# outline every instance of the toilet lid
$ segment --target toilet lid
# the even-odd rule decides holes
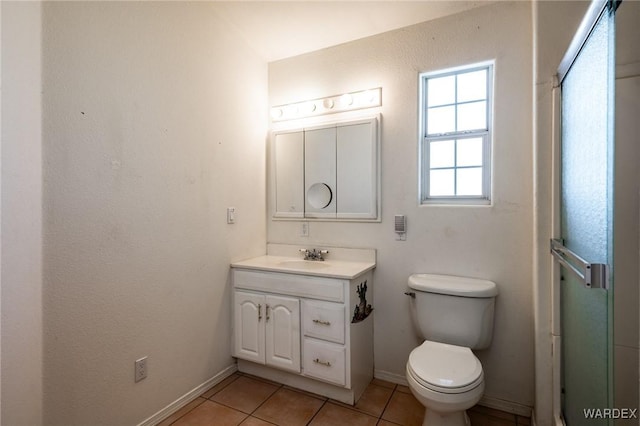
[[[477,386],[483,379],[482,365],[469,348],[430,341],[425,341],[422,345],[414,349],[409,356],[408,367],[414,378],[423,385],[434,390],[449,393],[455,393],[464,392]]]

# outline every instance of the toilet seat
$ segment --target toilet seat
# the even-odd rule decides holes
[[[407,370],[419,384],[433,391],[451,394],[463,393],[473,389],[483,383],[484,377],[481,363],[469,348],[436,342],[426,341],[411,352],[407,365]]]

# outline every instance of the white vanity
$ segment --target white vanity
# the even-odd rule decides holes
[[[268,244],[267,255],[232,264],[234,330],[233,355],[238,358],[238,370],[332,398],[348,404],[354,404],[373,377],[373,270],[375,266],[375,250],[330,248],[325,261],[302,260],[299,246]]]

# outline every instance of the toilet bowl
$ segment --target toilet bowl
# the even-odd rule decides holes
[[[476,404],[482,397],[484,390],[484,377],[481,364],[469,348],[429,341],[425,341],[422,345],[416,348],[411,352],[406,368],[406,375],[410,390],[419,402],[426,407],[423,425],[428,426],[466,426],[471,425],[465,411]]]
[[[424,341],[410,353],[406,366],[406,376],[411,392],[425,408],[424,426],[470,426],[470,421],[465,411],[478,403],[482,397],[485,386],[482,365],[471,349],[488,349],[492,339],[495,299],[498,293],[496,284],[490,281],[472,278],[427,274],[414,274],[409,277],[409,286],[413,291],[405,293],[412,297],[411,306],[412,315]]]

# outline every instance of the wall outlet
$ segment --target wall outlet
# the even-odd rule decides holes
[[[135,361],[135,369],[134,378],[135,382],[139,382],[147,377],[147,357],[143,357]]]
[[[305,237],[309,237],[309,223],[307,222],[302,222],[300,230],[300,236]]]

